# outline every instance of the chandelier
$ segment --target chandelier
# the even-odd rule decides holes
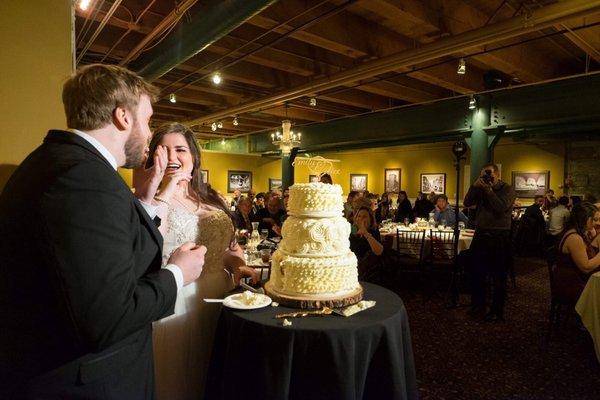
[[[281,149],[282,154],[286,155],[290,154],[292,148],[297,147],[301,144],[301,133],[295,133],[290,130],[291,126],[291,120],[282,120],[282,133],[278,131],[271,134],[272,143],[277,146]]]

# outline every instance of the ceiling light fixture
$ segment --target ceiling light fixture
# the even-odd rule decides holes
[[[172,92],[169,96],[169,101],[172,103],[176,103],[177,99],[176,101],[176,95],[173,93]]]
[[[271,134],[272,143],[280,148],[283,155],[287,155],[291,153],[292,148],[297,147],[301,144],[301,133],[295,133],[290,130],[291,126],[291,121],[287,120],[282,120],[282,134],[278,131]]]
[[[224,128],[223,127],[223,125],[222,121],[220,121],[217,123],[217,127],[220,129]]]
[[[212,80],[214,84],[218,85],[222,82],[222,78],[218,71],[212,75]]]
[[[221,141],[221,144],[224,145],[225,145],[226,142],[224,136]]]
[[[473,110],[476,109],[476,98],[471,95],[469,102],[469,107],[468,105],[469,110]]]
[[[459,61],[457,70],[457,74],[463,75],[466,74],[466,62],[464,58],[461,58]]]
[[[88,9],[91,2],[91,0],[80,0],[79,2],[79,6],[80,10],[85,11]]]
[[[232,123],[234,126],[238,126],[239,125],[239,121],[238,121],[237,117],[238,116],[234,117]]]
[[[213,122],[211,125],[211,129],[213,132],[217,130],[217,126],[216,122]]]
[[[309,105],[313,107],[316,107],[317,103],[317,101],[316,97],[311,97],[309,101]]]

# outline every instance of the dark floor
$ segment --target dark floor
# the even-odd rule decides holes
[[[421,294],[413,289],[414,285],[400,283],[396,290],[405,302],[410,322],[420,395],[422,400],[503,399],[600,399],[600,366],[596,360],[592,342],[587,331],[582,330],[580,320],[574,313],[566,326],[562,326],[559,332],[547,341],[547,328],[549,301],[549,289],[547,269],[542,260],[532,258],[516,260],[517,288],[510,287],[504,323],[473,322],[466,314],[468,307],[448,309],[442,299],[437,297],[425,302]],[[469,299],[467,295],[461,295],[461,302],[467,303]]]

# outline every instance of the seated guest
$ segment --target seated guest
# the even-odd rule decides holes
[[[420,191],[417,193],[417,198],[414,205],[413,212],[415,217],[427,219],[432,211],[434,211],[435,206],[431,201],[427,199],[425,195]]]
[[[237,207],[235,212],[236,222],[236,228],[242,230],[242,229],[247,230],[250,234],[252,231],[252,223],[255,217],[251,202],[249,198],[242,196],[238,201]]]
[[[554,195],[554,191],[552,189],[548,189],[545,194],[543,201],[542,209],[545,211],[549,211],[550,210],[558,205],[558,201]]]
[[[259,230],[268,229],[268,238],[281,236],[281,220],[285,212],[282,210],[279,197],[271,196],[267,204],[266,208],[260,210],[256,215],[256,219],[259,223]]]
[[[371,252],[376,255],[381,255],[384,249],[383,245],[381,243],[381,238],[373,213],[369,207],[362,206],[357,211],[354,217],[352,227],[350,238],[350,248],[352,252],[354,252],[359,261],[366,257],[370,251]]]
[[[572,196],[571,197],[570,195],[568,208],[571,209],[576,205],[580,203],[581,203],[582,199],[581,196],[575,195]]]
[[[545,220],[541,208],[544,203],[544,196],[538,195],[534,198],[534,203],[526,208],[520,219],[516,234],[515,241],[516,249],[518,253],[525,256],[532,255],[541,255],[545,236]]]
[[[330,175],[326,173],[325,173],[320,176],[319,182],[327,184],[333,184],[333,183],[332,179]]]
[[[253,203],[253,209],[255,215],[260,209],[266,208],[265,207],[265,193],[261,192],[256,195],[256,196]]]
[[[359,192],[355,191],[350,191],[348,195],[347,200],[344,204],[344,215],[346,219],[350,220],[352,212],[353,212],[353,203]]]
[[[370,207],[373,212],[375,212],[376,209],[377,211],[378,203],[378,196],[375,194],[369,194],[367,197],[370,203]]]
[[[434,218],[436,223],[448,226],[454,226],[456,221],[456,217],[455,210],[449,206],[448,198],[445,194],[441,194],[437,196],[436,205],[434,213]],[[469,220],[460,210],[459,213],[459,220],[467,224]]]
[[[427,197],[427,198],[431,203],[435,205],[436,199],[437,199],[435,191],[431,191]]]
[[[594,224],[600,222],[600,213],[597,207],[586,201],[573,206],[566,231],[558,247],[557,261],[554,273],[554,283],[556,287],[556,295],[562,299],[574,305],[581,294],[590,275],[600,267],[599,240],[594,228]]]
[[[593,204],[597,202],[597,200],[595,196],[591,193],[590,194],[589,192],[584,194],[583,201],[585,201]]]
[[[565,196],[561,196],[558,200],[558,205],[549,211],[549,221],[548,232],[552,239],[551,245],[556,244],[557,241],[562,235],[566,226],[570,216],[570,212],[567,207],[569,202],[569,198]]]
[[[405,191],[399,191],[397,202],[398,204],[395,217],[393,222],[414,222],[414,216],[411,203],[410,202]]]
[[[241,191],[236,189],[233,193],[233,197],[230,203],[230,206],[233,207],[237,206],[237,203],[241,195]]]
[[[383,193],[381,199],[375,212],[376,221],[379,225],[383,220],[391,219],[392,214],[391,214],[389,198],[387,193]]]
[[[289,191],[287,188],[284,192],[283,199],[283,209],[284,213],[281,217],[280,219],[281,225],[282,226],[284,221],[287,219],[288,215],[287,211],[288,209],[289,195]]]

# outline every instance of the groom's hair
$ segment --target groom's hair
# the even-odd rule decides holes
[[[158,89],[136,74],[122,67],[112,65],[92,64],[81,68],[66,81],[63,87],[62,99],[69,128],[84,130],[92,130],[102,128],[112,122],[113,112],[116,107],[122,107],[134,113],[143,94],[148,95],[152,102],[156,101],[159,93]]]

